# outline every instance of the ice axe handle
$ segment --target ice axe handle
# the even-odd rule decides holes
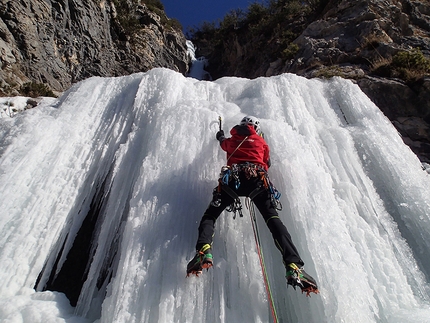
[[[222,119],[220,115],[219,117],[219,129],[221,132],[222,128]]]

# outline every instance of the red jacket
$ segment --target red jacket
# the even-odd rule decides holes
[[[257,134],[252,126],[243,126],[237,125],[231,129],[230,133],[233,137],[222,140],[220,144],[222,149],[227,152],[227,165],[238,164],[248,162],[260,165],[267,171],[270,165],[269,147],[263,138]],[[236,149],[240,144],[240,148]]]

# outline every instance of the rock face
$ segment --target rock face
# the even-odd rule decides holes
[[[138,26],[131,30],[127,30],[127,22],[120,17],[114,4],[119,0],[0,0],[0,59],[1,63],[0,80],[3,94],[17,94],[15,90],[25,82],[47,83],[53,90],[62,91],[69,88],[71,84],[91,76],[117,76],[146,71],[154,67],[166,67],[184,73],[188,71],[188,61],[185,37],[180,29],[176,30],[161,22],[161,16],[148,9],[145,4],[133,5],[133,1],[121,0],[129,4],[133,19],[138,22]]]
[[[301,60],[295,60],[288,67],[289,71],[304,73],[304,69],[317,65],[326,65],[340,64],[351,65],[363,68],[367,72],[370,66],[375,63],[393,56],[402,50],[416,48],[420,48],[425,54],[430,55],[430,4],[424,2],[404,0],[387,1],[371,0],[358,0],[354,1],[338,0],[333,0],[326,6],[326,11],[322,18],[312,22],[294,42],[299,45]]]

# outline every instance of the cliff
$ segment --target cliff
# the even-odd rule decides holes
[[[28,82],[46,84],[55,91],[64,91],[73,83],[92,76],[117,76],[146,71],[154,67],[166,67],[185,74],[188,69],[188,59],[186,49],[186,41],[180,27],[165,16],[161,3],[156,1],[110,0],[0,0],[0,59],[1,63],[0,78],[2,95],[16,95],[21,86]]]

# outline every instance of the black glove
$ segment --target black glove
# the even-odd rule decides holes
[[[219,130],[216,135],[216,139],[221,142],[225,139],[224,132],[223,130]]]

